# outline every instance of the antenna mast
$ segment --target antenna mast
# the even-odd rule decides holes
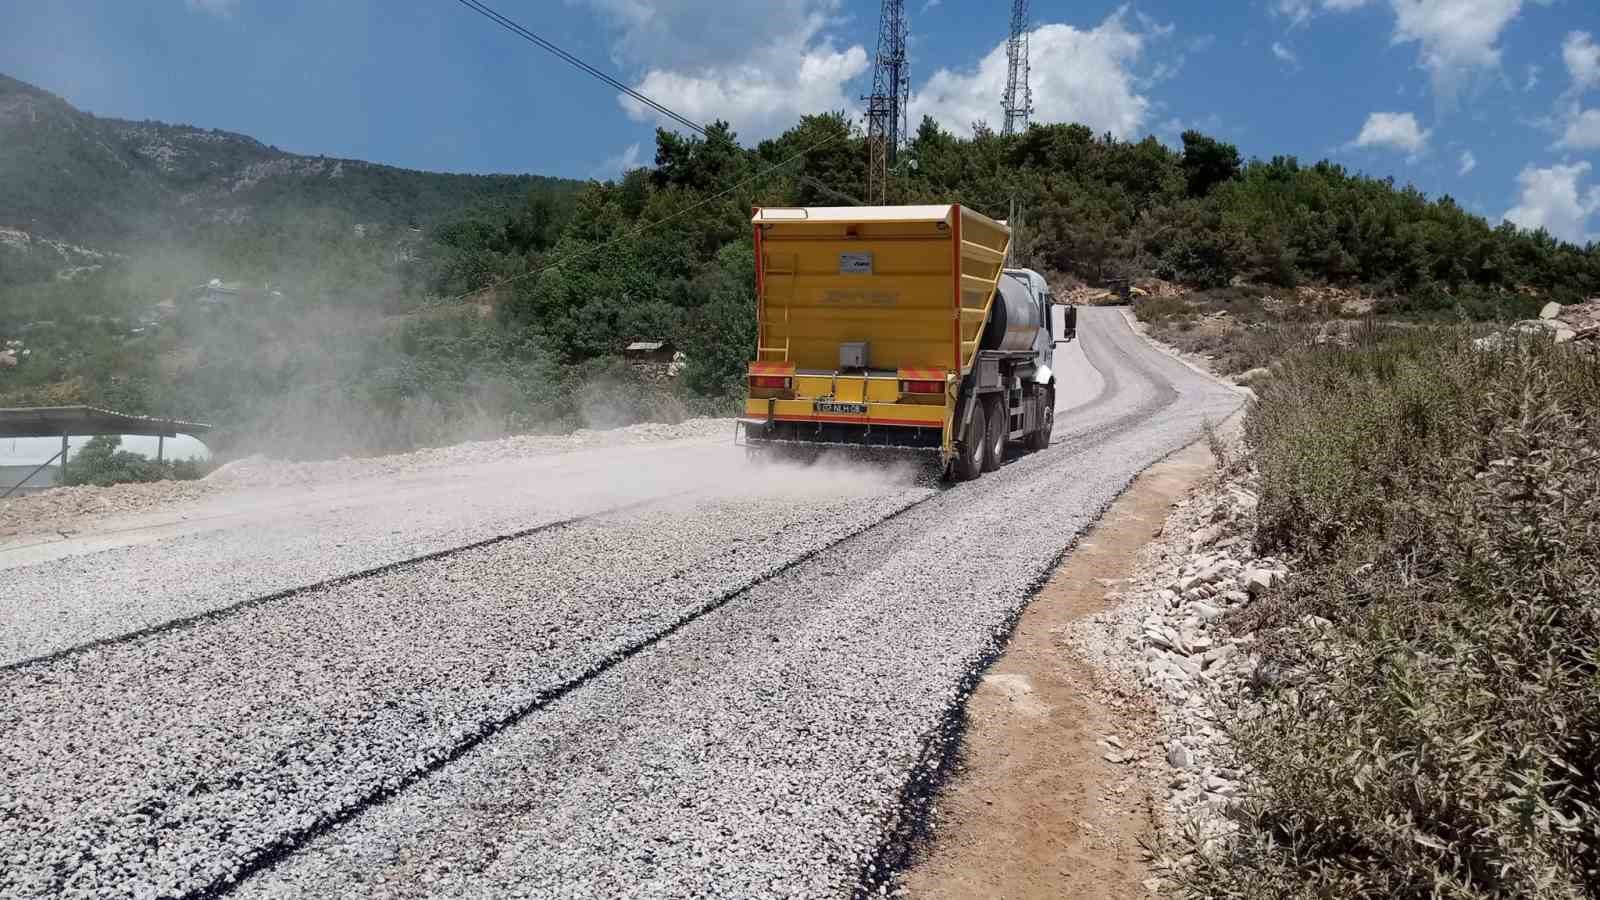
[[[909,30],[903,0],[883,0],[872,94],[865,98],[867,105],[869,166],[868,175],[868,204],[887,205],[888,173],[904,141],[908,125],[908,104],[910,88],[909,67],[906,49]]]
[[[1007,136],[1027,131],[1030,117],[1034,110],[1030,81],[1029,44],[1029,0],[1013,0],[1012,6],[1010,36],[1007,44],[1008,76],[1002,104],[1004,112],[1003,134]]]

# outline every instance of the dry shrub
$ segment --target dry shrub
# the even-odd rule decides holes
[[[1233,724],[1245,762],[1260,775],[1256,797],[1237,811],[1243,831],[1227,846],[1199,851],[1182,885],[1192,897],[1591,897],[1600,894],[1600,373],[1597,361],[1545,343],[1479,353],[1459,330],[1368,337],[1356,349],[1311,351],[1289,360],[1264,392],[1246,427],[1264,480],[1258,541],[1269,549],[1299,553],[1303,564],[1290,590],[1259,605],[1237,627],[1266,630],[1315,614],[1334,622],[1326,652],[1307,658],[1305,631],[1281,630],[1262,646],[1269,668],[1291,674],[1265,689],[1265,713]]]

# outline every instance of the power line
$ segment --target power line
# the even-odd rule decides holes
[[[667,107],[560,47],[477,0],[457,0],[457,2],[565,61],[584,72],[702,136],[708,132],[705,127]]]
[[[763,179],[779,169],[833,142],[839,135],[835,133],[805,149],[721,191],[657,221],[643,223],[608,241],[579,250],[543,267],[443,300],[447,303],[456,303],[479,294],[490,292],[509,284],[544,274],[592,253],[608,248],[677,219]],[[633,98],[709,140],[711,136],[706,128],[645,95],[556,45],[477,0],[456,0],[460,4],[485,17],[625,94]],[[831,191],[808,177],[818,187]]]

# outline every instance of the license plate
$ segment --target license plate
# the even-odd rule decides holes
[[[866,404],[818,400],[814,402],[814,411],[819,413],[842,414],[867,414],[868,408]]]

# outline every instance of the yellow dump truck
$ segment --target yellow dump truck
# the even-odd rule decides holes
[[[1033,271],[1006,268],[1012,234],[1006,225],[958,205],[757,209],[753,218],[757,270],[758,346],[748,371],[748,396],[739,428],[752,451],[882,448],[925,454],[950,478],[966,481],[999,467],[1011,446],[1041,449],[1049,444],[1055,401],[1054,346],[1071,335],[1052,335],[1051,299],[1046,281]]]

